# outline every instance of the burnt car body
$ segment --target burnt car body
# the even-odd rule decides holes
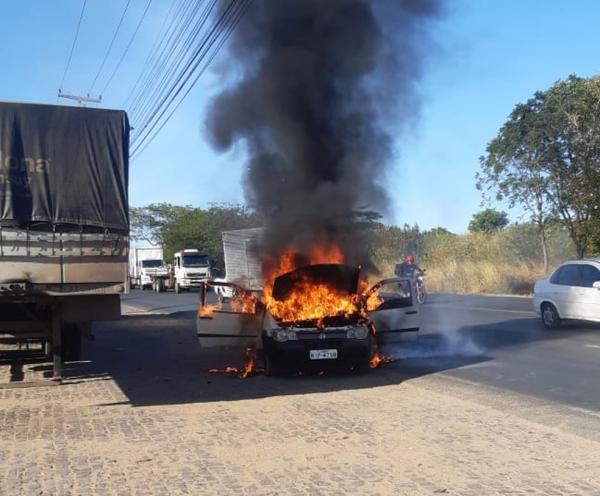
[[[242,349],[250,347],[260,350],[263,357],[266,373],[271,375],[285,369],[293,368],[319,367],[326,363],[339,363],[359,371],[367,371],[375,347],[397,342],[408,334],[413,335],[419,330],[418,309],[415,303],[412,281],[408,278],[394,278],[381,281],[364,294],[358,295],[360,268],[341,264],[320,264],[303,267],[278,277],[273,283],[272,296],[277,301],[285,301],[297,282],[309,277],[311,282],[326,284],[341,292],[358,299],[367,297],[373,293],[377,293],[380,303],[374,310],[339,316],[325,317],[319,320],[291,321],[276,319],[260,300],[260,294],[253,295],[242,287],[229,283],[207,282],[200,295],[197,329],[199,342],[202,347],[238,347]],[[226,284],[235,298],[254,299],[254,305],[237,308],[228,301],[206,311],[211,306],[207,300],[208,288]]]

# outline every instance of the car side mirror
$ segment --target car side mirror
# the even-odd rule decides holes
[[[598,290],[600,290],[600,281],[595,281],[592,286],[594,288]]]

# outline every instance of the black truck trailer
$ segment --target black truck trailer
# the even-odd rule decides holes
[[[128,261],[129,239],[128,194],[129,127],[127,114],[122,111],[52,105],[0,102],[0,343],[18,343],[40,341],[53,361],[53,376],[60,379],[63,359],[78,359],[81,346],[81,336],[93,321],[120,318],[120,295],[128,291]]]

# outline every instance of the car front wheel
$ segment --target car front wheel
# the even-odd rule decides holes
[[[560,326],[561,320],[557,310],[556,310],[555,306],[549,303],[544,303],[541,308],[541,313],[542,321],[545,327],[549,329],[556,329]]]

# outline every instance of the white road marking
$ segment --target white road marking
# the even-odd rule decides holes
[[[589,344],[585,344],[587,345],[584,345],[584,347],[589,348],[600,349],[600,345]]]

